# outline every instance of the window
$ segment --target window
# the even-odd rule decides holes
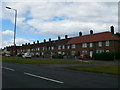
[[[104,52],[104,50],[96,50],[96,53],[100,53]]]
[[[106,46],[109,46],[110,42],[109,44],[109,41],[106,41]]]
[[[87,54],[87,50],[83,50],[82,53],[83,54]]]
[[[110,52],[110,50],[106,50],[106,52]]]
[[[65,49],[65,45],[64,46],[63,44],[62,49]]]
[[[44,55],[44,52],[40,53],[43,55]]]
[[[62,52],[62,55],[65,55],[65,52]]]
[[[90,43],[90,47],[93,47],[93,43]]]
[[[37,52],[38,53],[34,54],[39,56],[41,54]]]
[[[76,48],[76,45],[74,44],[72,44],[71,48]]]
[[[87,43],[82,43],[82,47],[85,48],[87,47]]]
[[[98,42],[98,46],[101,47],[102,46],[102,42]]]
[[[75,51],[71,51],[71,55],[74,56],[75,55]]]
[[[30,49],[27,50],[30,51]]]
[[[68,44],[67,49],[70,49],[70,45],[69,46]]]
[[[52,49],[50,48],[52,47],[48,47],[48,50]]]
[[[61,52],[58,52],[58,54],[61,54]]]
[[[42,49],[43,50],[45,50],[44,46]]]
[[[59,45],[58,47],[59,51],[61,49],[61,45]]]
[[[51,49],[54,50],[54,46],[52,46]]]

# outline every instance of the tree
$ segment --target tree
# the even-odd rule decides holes
[[[120,37],[120,33],[116,32],[118,33],[114,34]]]

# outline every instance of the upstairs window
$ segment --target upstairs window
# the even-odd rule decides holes
[[[106,46],[109,46],[110,44],[110,42],[108,41],[106,41]]]
[[[65,45],[64,46],[63,44],[62,49],[65,49]]]
[[[98,42],[98,46],[101,47],[102,46],[102,42]]]
[[[51,49],[54,50],[54,46],[52,46]]]
[[[93,43],[90,43],[90,47],[93,47]]]
[[[72,44],[71,48],[76,48],[76,45],[74,44]]]
[[[69,46],[68,44],[67,49],[70,49],[70,45]]]
[[[61,45],[59,45],[58,47],[59,51],[61,49]]]
[[[87,43],[82,43],[82,47],[85,48],[87,47]]]

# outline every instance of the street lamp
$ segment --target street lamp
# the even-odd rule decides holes
[[[14,10],[15,12],[15,20],[14,31],[14,49],[13,50],[15,56],[16,53],[16,48],[15,47],[16,47],[15,43],[16,31],[16,24],[17,14],[17,10],[9,7],[5,7],[8,9]]]

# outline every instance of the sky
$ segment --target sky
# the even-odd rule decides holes
[[[2,11],[2,16],[0,16],[0,20],[2,21],[2,29],[0,32],[2,36],[2,45],[0,45],[0,48],[4,48],[2,47],[13,45],[14,27],[14,23],[15,11],[11,9],[6,9],[5,7],[7,6],[17,10],[17,19],[16,38],[16,44],[19,45],[27,43],[31,43],[32,44],[34,40],[35,42],[38,40],[42,43],[44,39],[49,40],[50,37],[53,40],[57,39],[58,35],[59,36],[64,39],[64,35],[68,35],[68,37],[76,37],[80,31],[85,35],[89,34],[89,31],[92,30],[96,33],[107,31],[110,31],[110,27],[112,24],[115,28],[115,32],[118,32],[118,3],[116,2],[46,2],[35,2],[31,1],[33,2],[2,2],[2,6],[1,13]]]

